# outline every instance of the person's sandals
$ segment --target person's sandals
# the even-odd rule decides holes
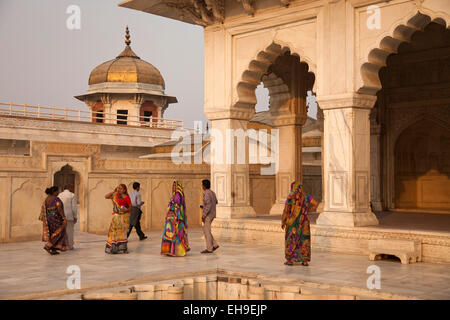
[[[213,252],[214,251],[209,251],[206,249],[200,252],[203,254],[208,254]]]
[[[308,266],[308,262],[302,262],[303,267],[304,266]]]
[[[139,239],[140,241],[144,240],[148,238],[149,237],[145,236]]]
[[[56,255],[60,253],[58,252],[57,251],[53,249],[49,249],[45,247],[44,246],[44,250],[45,250],[51,255]]]
[[[293,263],[291,262],[286,261],[284,264],[288,266],[293,266]]]
[[[219,245],[215,247],[213,247],[213,251],[217,250],[219,247]]]

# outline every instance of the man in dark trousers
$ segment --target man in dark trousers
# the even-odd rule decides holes
[[[215,194],[210,188],[210,180],[202,180],[203,198],[203,204],[201,207],[203,211],[202,213],[203,229],[205,237],[206,243],[206,249],[200,253],[211,253],[216,250],[219,246],[215,240],[211,232],[211,225],[213,221],[216,216],[216,205],[218,202]]]
[[[127,234],[127,238],[128,238],[134,226],[135,228],[140,240],[147,239],[147,236],[141,231],[140,221],[142,213],[141,207],[144,203],[141,198],[140,191],[139,193],[140,187],[140,183],[134,181],[133,186],[134,191],[129,194],[131,200],[132,206],[130,214],[130,222],[129,229]]]

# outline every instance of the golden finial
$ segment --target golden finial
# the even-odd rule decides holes
[[[130,36],[128,26],[126,26],[126,33],[125,38],[126,38],[125,42],[126,46],[124,50],[117,56],[117,58],[126,57],[130,57],[139,59],[139,58],[133,51],[130,46],[131,40],[130,41]]]
[[[125,42],[127,46],[129,46],[131,42],[130,37],[128,26],[126,26],[126,34],[125,38],[126,38]]]

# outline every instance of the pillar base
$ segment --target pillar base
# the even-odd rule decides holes
[[[382,202],[380,201],[373,201],[372,204],[372,210],[375,211],[380,212],[378,211],[383,211],[382,204]]]
[[[316,224],[319,225],[342,226],[352,227],[375,226],[379,224],[378,220],[373,212],[334,212],[326,211],[321,213],[317,219]]]
[[[316,210],[317,213],[321,213],[324,212],[324,206],[325,208],[324,203],[323,201],[321,202],[320,202]]]
[[[272,207],[270,210],[269,214],[272,215],[282,215],[285,207],[285,203],[283,202],[276,202]]]
[[[232,206],[234,207],[226,206],[217,206],[216,209],[216,217],[222,219],[232,219],[247,218],[256,217],[256,213],[253,207],[249,206]]]

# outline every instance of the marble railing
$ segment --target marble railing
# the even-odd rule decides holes
[[[100,111],[89,111],[78,108],[71,107],[59,108],[61,107],[34,105],[6,103],[0,102],[0,115],[7,116],[22,117],[35,118],[60,121],[63,120],[68,121],[100,123],[123,125],[131,126],[155,128],[174,129],[183,129],[183,120],[178,120],[148,116],[134,116],[126,114],[112,113],[108,113]]]

